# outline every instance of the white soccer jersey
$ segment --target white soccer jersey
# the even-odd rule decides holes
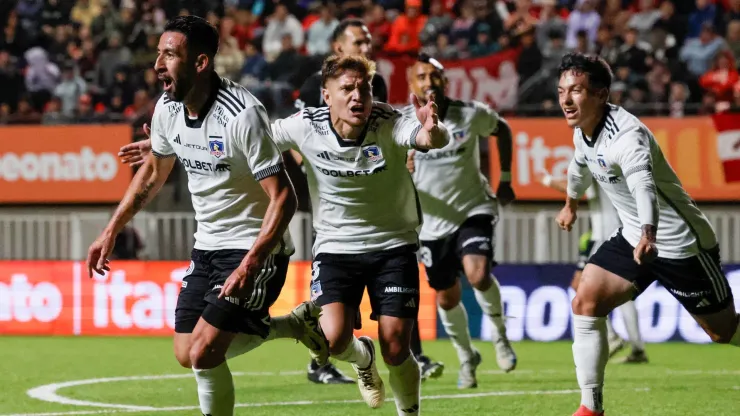
[[[671,258],[686,258],[717,245],[717,238],[710,223],[683,188],[674,171],[667,161],[649,129],[634,116],[621,107],[609,105],[605,118],[597,131],[595,140],[589,141],[577,127],[574,132],[575,157],[574,162],[581,168],[587,167],[593,177],[615,206],[623,225],[623,236],[633,247],[637,245],[642,235],[642,224],[634,191],[639,187],[650,171],[654,180],[659,206],[657,245],[660,257]]]
[[[313,222],[317,234],[312,254],[327,253],[357,254],[389,249],[409,244],[418,244],[418,229],[422,221],[418,198],[411,176],[406,167],[407,150],[414,147],[416,135],[422,127],[416,118],[404,117],[388,104],[375,102],[365,132],[354,142],[345,141],[336,133],[331,123],[328,108],[306,108],[292,116],[273,123],[274,139],[281,150],[294,149],[303,155],[312,202]]]
[[[159,99],[153,115],[151,134],[152,151],[156,157],[177,156],[187,173],[189,189],[198,225],[195,235],[195,248],[203,250],[236,249],[251,249],[259,233],[270,200],[258,181],[280,172],[284,167],[280,152],[272,140],[269,120],[262,104],[244,88],[229,80],[214,76],[212,93],[198,119],[190,119],[182,103],[169,100],[165,94]],[[294,249],[287,231],[278,250],[291,255]]]
[[[598,185],[591,185],[586,192],[589,209],[591,225],[591,240],[599,243],[610,237],[621,225],[618,212],[605,192]]]
[[[450,144],[441,149],[435,149],[425,153],[417,152],[414,157],[415,169],[413,179],[418,191],[423,213],[423,224],[419,238],[424,241],[441,239],[455,232],[462,223],[471,216],[484,214],[496,215],[498,211],[496,202],[487,179],[480,171],[480,159],[479,140],[486,140],[498,127],[498,114],[485,104],[478,102],[465,103],[457,100],[450,102],[443,121],[451,136]],[[415,117],[415,107],[410,105],[401,109],[402,113],[409,117]]]

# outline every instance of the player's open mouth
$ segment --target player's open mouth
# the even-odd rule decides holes
[[[576,116],[577,112],[577,110],[575,109],[563,109],[564,113],[566,118],[573,118]]]
[[[364,105],[355,105],[350,107],[350,112],[355,116],[359,116],[363,114],[364,112]]]
[[[168,77],[159,77],[159,80],[163,83],[163,87],[164,91],[168,91],[171,87],[173,83],[172,79]]]

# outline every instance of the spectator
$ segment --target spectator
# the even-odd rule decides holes
[[[238,46],[238,41],[231,35],[221,39],[219,49],[214,61],[216,72],[220,75],[227,78],[237,80],[244,63],[244,57],[243,53]]]
[[[453,23],[453,18],[444,8],[443,0],[432,0],[430,7],[430,13],[420,35],[420,39],[423,44],[433,44],[437,39],[439,33],[448,33]]]
[[[561,59],[567,52],[565,45],[564,33],[559,30],[555,29],[549,33],[549,41],[545,48],[542,49],[543,59],[543,68],[550,70],[555,70],[560,64]]]
[[[114,77],[116,69],[120,66],[125,64],[129,64],[132,59],[132,54],[129,48],[122,44],[122,38],[120,33],[114,32],[109,36],[107,48],[100,53],[96,68],[96,85],[105,90],[111,87],[115,81]]]
[[[16,12],[12,11],[9,16],[6,24],[3,30],[3,35],[0,39],[0,48],[8,51],[13,56],[22,57],[31,43],[27,33],[19,26]]]
[[[57,97],[52,97],[50,101],[47,104],[45,108],[41,119],[41,123],[45,125],[52,125],[67,124],[69,120],[61,111],[61,100]]]
[[[308,30],[307,51],[309,55],[317,55],[322,56],[328,54],[330,51],[330,40],[335,29],[339,24],[339,21],[332,15],[328,6],[325,5],[320,8],[319,19],[312,24]]]
[[[24,83],[22,76],[16,67],[10,54],[6,51],[0,49],[0,87],[0,105],[6,104],[11,112],[16,110],[17,104],[23,92]]]
[[[84,27],[90,27],[95,18],[101,14],[102,10],[98,1],[94,0],[78,0],[71,11],[71,20]],[[104,0],[107,4],[107,0]]]
[[[99,14],[94,18],[89,26],[92,35],[96,42],[101,42],[108,38],[107,37],[113,33],[123,31],[124,25],[122,13],[107,2],[101,3],[101,5]]]
[[[649,45],[644,42],[638,42],[638,30],[630,27],[624,35],[624,44],[619,48],[619,52],[616,60],[625,64],[632,69],[633,73],[642,76],[649,70],[647,61],[649,49]]]
[[[702,75],[699,80],[700,85],[707,91],[712,93],[716,98],[717,102],[725,102],[729,103],[733,99],[734,87],[740,79],[734,61],[732,54],[728,51],[722,51],[715,56],[713,65],[711,70]]]
[[[87,93],[87,86],[83,78],[78,75],[74,66],[68,63],[63,69],[61,82],[56,87],[54,91],[54,96],[60,100],[60,110],[62,114],[69,117],[73,116],[79,100],[82,95]]]
[[[421,46],[419,36],[427,21],[427,17],[421,14],[421,0],[406,0],[406,12],[398,16],[392,23],[390,37],[386,46],[386,50],[390,52],[409,54],[417,53]]]
[[[522,31],[523,26],[519,26],[521,33],[519,34],[520,40],[521,51],[518,58],[517,67],[519,71],[519,84],[521,85],[531,77],[541,70],[543,62],[543,57],[535,39],[535,31],[534,27],[524,28]]]
[[[616,41],[612,35],[611,28],[602,24],[597,33],[597,38],[594,47],[594,52],[611,65],[613,65],[617,60],[619,53],[619,48]]]
[[[538,21],[532,13],[532,0],[516,0],[514,12],[510,13],[504,22],[504,30],[510,33],[518,33],[529,27],[534,27],[537,25]]]
[[[61,6],[58,0],[47,0],[42,8],[40,21],[42,32],[49,36],[50,36],[55,27],[66,24],[69,19],[69,13],[65,12],[66,9]]]
[[[275,12],[269,19],[265,32],[263,40],[263,51],[265,56],[268,61],[273,61],[284,49],[284,36],[287,35],[291,36],[292,50],[298,50],[303,46],[304,40],[302,27],[300,22],[294,15],[290,14],[286,5],[281,3],[276,6]]]
[[[672,1],[666,0],[660,5],[659,11],[661,13],[659,18],[654,24],[653,28],[660,27],[664,29],[668,33],[674,36],[676,44],[677,43],[682,45],[686,37],[688,20],[684,17],[680,16],[675,13],[675,7]]]
[[[33,106],[30,97],[23,96],[19,101],[17,109],[8,119],[8,124],[38,124],[41,120],[41,115]]]
[[[736,67],[740,67],[740,20],[733,20],[728,24],[727,31],[727,35],[726,39],[729,49],[733,55]]]
[[[30,38],[36,38],[39,34],[39,26],[41,19],[41,12],[44,4],[44,0],[19,0],[16,9],[19,20],[20,26],[24,32],[28,34]]]
[[[538,46],[542,51],[550,41],[550,34],[555,30],[565,33],[567,27],[565,21],[557,14],[556,7],[556,0],[542,0],[541,2],[542,8],[540,12],[540,17],[536,27],[536,33]]]
[[[688,30],[687,37],[692,39],[699,37],[703,27],[707,25],[713,26],[716,19],[716,6],[709,1],[711,0],[696,0],[696,10],[690,14],[688,21]]]
[[[450,44],[450,37],[445,33],[441,33],[437,35],[436,43],[433,45],[426,46],[422,48],[422,52],[441,60],[453,60],[458,58],[458,51],[456,47]]]
[[[25,85],[26,89],[31,95],[31,99],[35,109],[41,109],[43,105],[50,97],[60,80],[60,71],[57,65],[49,61],[47,52],[38,46],[27,50],[24,56],[28,66],[25,72]]]
[[[467,44],[473,36],[473,26],[475,23],[475,14],[473,9],[468,3],[463,3],[460,10],[460,14],[454,21],[451,30],[451,37],[453,41],[459,45],[457,41],[464,38]]]
[[[654,0],[638,0],[639,5],[638,12],[632,15],[628,21],[627,26],[630,28],[636,29],[640,40],[647,40],[648,35],[654,24],[662,15],[661,11],[657,10],[654,5]]]
[[[713,58],[725,44],[723,39],[716,36],[713,26],[710,24],[705,24],[701,30],[699,38],[693,38],[687,39],[680,51],[680,59],[686,63],[688,69],[694,76],[699,77],[707,71]]]
[[[390,36],[391,24],[386,17],[386,12],[383,6],[379,4],[375,4],[366,15],[365,21],[372,38],[372,45],[374,50],[381,51]]]
[[[292,38],[290,34],[285,34],[282,39],[282,50],[278,56],[268,65],[268,73],[271,80],[270,88],[272,96],[272,100],[277,114],[284,115],[287,103],[291,101],[293,91],[295,87],[293,84],[294,79],[299,68],[299,56],[292,43]],[[288,111],[292,112],[294,110],[288,106]]]
[[[488,24],[483,24],[477,26],[477,35],[476,42],[470,49],[471,57],[481,57],[489,55],[499,51],[501,49],[498,43],[491,39],[491,34],[490,36],[491,29]],[[534,30],[532,27],[532,33]]]
[[[251,89],[254,88],[258,88],[267,76],[267,63],[263,56],[258,49],[258,45],[255,43],[248,43],[245,49],[245,61],[241,71],[241,84]]]
[[[587,32],[587,39],[589,43],[594,42],[596,38],[596,35],[601,19],[599,15],[594,8],[594,0],[577,0],[577,9],[570,13],[568,20],[568,28],[566,34],[566,47],[572,49],[577,47],[577,33],[582,30]]]

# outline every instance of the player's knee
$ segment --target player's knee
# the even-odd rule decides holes
[[[331,355],[338,355],[344,352],[347,348],[352,338],[352,334],[351,332],[347,334],[341,333],[336,333],[329,335],[325,334],[327,338],[329,345],[329,350]]]
[[[720,330],[707,329],[706,332],[709,335],[711,340],[715,343],[724,344],[729,344],[732,340],[734,336],[737,329],[735,328],[724,328]]]
[[[437,302],[440,308],[445,310],[449,310],[453,308],[459,304],[461,300],[461,294],[453,288],[442,290],[437,292]]]
[[[387,365],[394,366],[400,365],[410,356],[410,349],[408,343],[402,342],[403,337],[398,337],[381,343],[381,353],[384,361]]]
[[[581,295],[577,293],[572,302],[572,310],[575,315],[590,316],[596,316],[598,306],[596,301],[592,299],[589,299],[585,296]]]
[[[467,277],[470,284],[477,290],[485,292],[491,287],[493,283],[493,279],[487,269],[488,268],[477,268],[470,273]]]
[[[185,350],[179,351],[175,350],[175,356],[178,362],[183,368],[187,368],[188,369],[192,368],[192,363],[190,359],[190,350]]]
[[[209,342],[203,338],[199,338],[194,340],[193,344],[189,351],[189,360],[192,368],[203,369],[208,369],[216,367],[222,360],[214,356],[214,352]]]

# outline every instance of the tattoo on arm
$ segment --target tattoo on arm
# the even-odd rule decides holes
[[[655,226],[653,225],[646,224],[642,226],[642,235],[645,237],[649,240],[654,242],[656,239],[657,230]]]
[[[140,191],[135,194],[133,204],[133,212],[137,212],[143,207],[147,200],[150,192],[154,186],[154,182],[147,182]]]

